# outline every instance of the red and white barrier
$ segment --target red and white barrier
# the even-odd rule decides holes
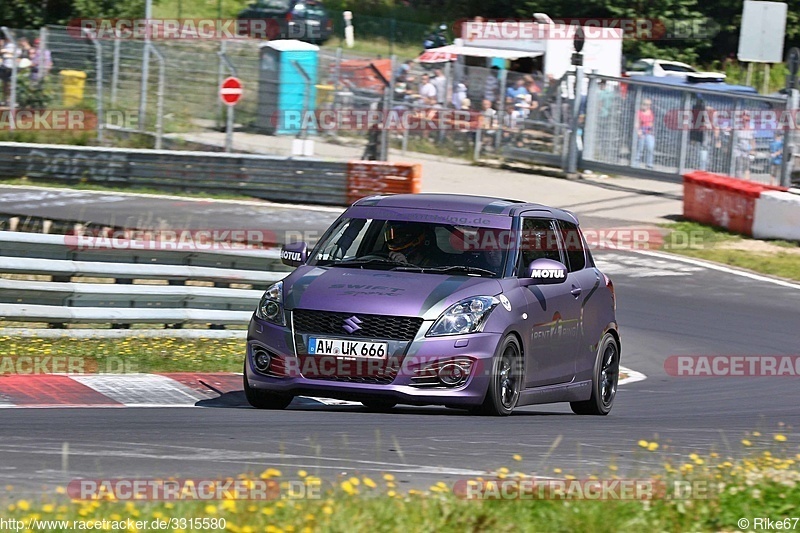
[[[767,185],[708,172],[697,171],[684,174],[684,218],[719,227],[735,232],[759,238],[774,239],[800,240],[800,195],[789,193],[787,188]]]
[[[753,231],[752,235],[757,238],[773,238],[800,241],[800,194],[793,194],[788,192],[774,191],[764,191],[756,201],[754,216]]]

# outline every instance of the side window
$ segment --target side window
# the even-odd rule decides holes
[[[561,230],[563,241],[565,245],[568,262],[569,271],[573,272],[581,270],[586,267],[586,256],[583,237],[577,225],[561,220],[559,222]]]
[[[563,262],[559,248],[558,238],[555,229],[554,221],[549,219],[537,218],[523,218],[521,235],[520,240],[520,247],[519,262],[517,266],[518,273],[523,273],[529,264],[533,261],[537,259],[545,258]]]

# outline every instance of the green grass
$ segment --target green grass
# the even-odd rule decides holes
[[[70,360],[78,371],[89,373],[102,372],[121,373],[152,372],[240,372],[245,350],[245,342],[241,339],[208,339],[150,338],[138,337],[133,330],[130,337],[125,339],[27,338],[7,336],[0,337],[0,380],[3,374],[14,373],[15,369],[28,367],[18,367],[17,362],[22,358],[38,357],[45,370],[53,371],[42,358],[50,356]],[[52,364],[66,364],[61,360]]]
[[[740,531],[739,520],[745,517],[751,521],[747,530],[759,530],[753,519],[757,517],[769,517],[776,520],[794,516],[800,503],[800,474],[797,464],[799,458],[784,450],[774,455],[768,452],[739,461],[711,456],[670,457],[686,463],[678,468],[667,465],[663,471],[635,478],[641,482],[663,483],[666,489],[648,499],[598,500],[551,498],[520,500],[463,499],[454,494],[452,485],[441,481],[424,491],[400,489],[393,475],[367,476],[352,473],[328,483],[304,471],[284,474],[275,468],[239,476],[241,495],[231,492],[226,499],[194,501],[112,501],[104,497],[93,500],[67,500],[65,488],[33,501],[16,497],[12,486],[0,498],[5,518],[83,521],[108,520],[165,520],[185,518],[214,519],[218,523],[205,526],[205,531],[262,532],[381,532],[404,531],[481,532],[536,532],[699,531]],[[241,500],[248,487],[266,487],[271,500]],[[707,491],[680,498],[672,488],[687,484]],[[606,471],[597,478],[609,482],[616,477],[612,471]],[[491,481],[506,483],[520,478],[512,475],[501,479],[492,476]],[[67,531],[57,526],[40,527],[37,531]],[[177,531],[175,526],[163,530]]]
[[[388,39],[380,38],[365,39],[356,37],[353,48],[348,48],[342,39],[334,36],[323,45],[323,48],[330,49],[343,48],[343,54],[360,54],[368,56],[373,56],[380,55],[385,58],[389,58],[392,54],[397,56],[398,63],[409,59],[414,59],[420,55],[422,44],[417,44],[395,43],[390,46]]]
[[[738,249],[739,247],[746,248],[751,244],[757,244],[757,240],[717,228],[693,222],[680,222],[664,226],[671,232],[665,237],[664,250],[686,256],[708,260],[769,275],[800,281],[800,254],[796,253],[800,243],[784,241],[766,241],[778,247],[788,251],[773,251]],[[737,244],[737,248],[723,247],[730,244]]]

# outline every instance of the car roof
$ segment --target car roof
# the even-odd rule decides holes
[[[516,216],[525,211],[541,211],[553,217],[577,223],[577,217],[569,211],[551,207],[541,204],[512,199],[476,195],[441,193],[419,193],[413,194],[379,195],[363,198],[355,202],[353,206],[370,206],[413,209],[467,213]]]

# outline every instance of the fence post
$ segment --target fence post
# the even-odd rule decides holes
[[[507,81],[507,69],[503,68],[500,72],[500,79],[498,99],[498,122],[495,140],[495,147],[496,153],[500,151],[502,144],[502,138],[505,116],[505,105]]]
[[[473,156],[473,160],[479,160],[481,152],[483,124],[481,123],[483,114],[479,120],[478,128],[476,130],[475,140],[475,144]]]
[[[112,107],[116,106],[118,85],[119,72],[120,50],[120,40],[118,38],[114,40],[112,69],[111,92],[111,105]]]
[[[394,74],[396,67],[396,56],[392,54],[391,59],[390,77],[388,86],[385,87],[385,92],[383,98],[383,115],[381,118],[385,126],[386,124],[386,118],[391,110],[392,103],[395,86],[395,78]],[[388,161],[388,151],[389,133],[387,128],[383,127],[381,133],[381,138],[380,161]]]
[[[689,139],[689,129],[682,127],[681,134],[679,152],[679,157],[678,174],[681,175],[685,174]],[[683,93],[683,103],[682,108],[684,115],[692,112],[691,99],[691,95],[688,91]]]
[[[791,187],[791,182],[793,161],[794,143],[796,136],[793,129],[789,128],[788,123],[784,132],[782,162],[779,181],[780,185],[787,187]],[[791,89],[786,102],[788,116],[794,116],[795,111],[800,107],[800,92],[796,89]]]
[[[152,17],[152,0],[146,0],[145,7],[145,19],[147,26],[144,39],[144,46],[142,60],[142,68],[138,116],[139,120],[139,131],[144,132],[146,128],[146,115],[147,95],[149,74],[150,32],[149,22]]]
[[[225,72],[226,44],[227,40],[220,40],[220,48],[218,52],[219,60],[218,69],[217,88],[221,87],[222,82],[224,78]],[[221,122],[223,113],[224,105],[218,97],[217,102],[218,111],[216,123],[219,130],[222,126]]]
[[[594,147],[595,143],[595,135],[597,128],[598,109],[597,100],[598,98],[597,93],[599,84],[599,80],[597,76],[597,70],[593,69],[589,76],[586,111],[583,135],[583,141],[584,153],[587,153],[593,159],[595,159]]]
[[[632,127],[630,157],[629,167],[635,167],[638,156],[638,122],[637,118],[639,109],[641,105],[642,95],[642,86],[637,85],[635,88],[636,93],[634,97],[634,106],[632,112]]]
[[[102,46],[97,39],[93,37],[88,29],[84,29],[84,33],[92,42],[94,46],[96,54],[96,98],[97,120],[97,135],[98,141],[101,145],[104,139],[103,130],[103,126],[105,118],[103,111],[103,89],[102,50]]]
[[[157,95],[157,109],[156,136],[155,149],[162,149],[163,129],[163,124],[165,88],[165,57],[156,47],[151,45],[150,48],[157,57],[159,61],[159,73]]]
[[[736,177],[735,173],[736,171],[735,148],[738,141],[738,137],[732,123],[730,125],[730,146],[728,147],[729,163],[728,175]],[[736,117],[740,115],[741,103],[741,99],[736,99],[734,105],[734,111],[732,116]],[[748,64],[752,66],[752,63]]]
[[[570,119],[570,139],[568,149],[568,159],[566,172],[571,175],[577,173],[578,150],[577,141],[579,122],[580,107],[582,95],[582,90],[584,75],[584,70],[582,66],[576,66],[575,81],[575,86]]]
[[[16,129],[15,124],[16,118],[16,100],[17,78],[17,54],[18,50],[16,40],[13,35],[7,27],[3,26],[0,29],[5,36],[6,40],[11,43],[13,52],[12,55],[12,70],[10,82],[11,83],[9,99],[9,108],[10,112],[9,127],[10,131]]]

